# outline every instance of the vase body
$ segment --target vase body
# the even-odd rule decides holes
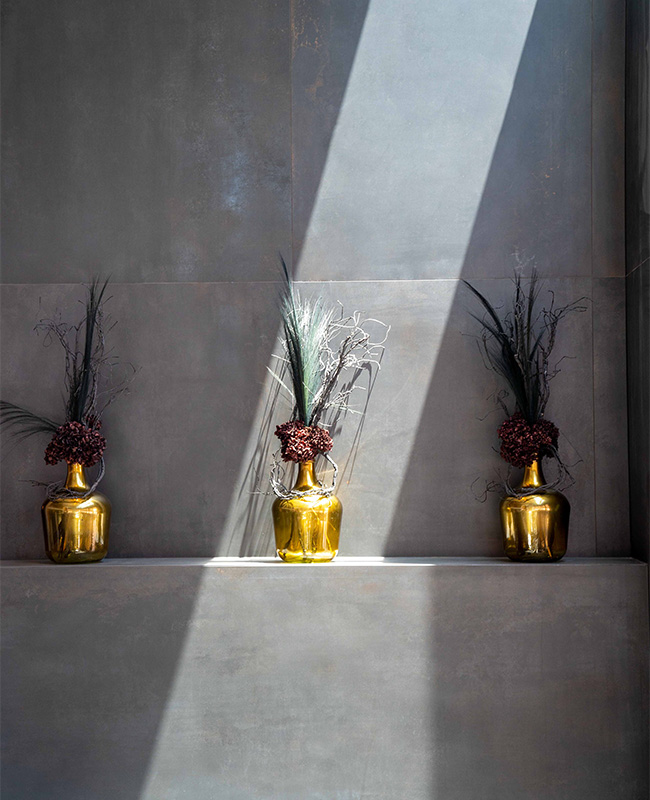
[[[320,495],[315,493],[289,499],[277,498],[272,508],[277,553],[282,560],[295,563],[327,562],[333,560],[338,551],[342,509],[340,501],[333,495]],[[315,478],[313,460],[301,464],[293,491],[305,491],[319,487]]]
[[[500,508],[505,555],[513,561],[544,562],[557,561],[565,555],[567,546],[570,506],[566,497],[557,490],[547,490],[520,497],[507,497],[502,500]],[[545,483],[540,464],[536,461],[526,468],[521,488],[530,488],[541,487]]]
[[[42,506],[42,517],[47,557],[56,563],[84,563],[102,560],[107,555],[111,510],[111,504],[105,496],[94,491],[87,497],[62,497],[46,500]],[[65,488],[83,493],[89,489],[84,470],[80,463],[69,464]]]

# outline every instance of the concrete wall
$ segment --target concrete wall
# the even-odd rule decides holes
[[[8,800],[292,800],[525,800],[646,800],[648,793],[648,676],[647,565],[629,560],[581,559],[539,566],[473,559],[415,563],[360,563],[345,559],[330,566],[306,566],[118,560],[78,568],[26,563],[2,566],[3,648],[3,747],[2,796]]]
[[[62,358],[33,334],[34,323],[58,309],[76,309],[80,282],[99,272],[111,275],[114,350],[139,369],[130,394],[109,409],[106,492],[113,500],[112,557],[247,555],[271,552],[269,498],[263,494],[270,444],[259,434],[269,387],[266,369],[277,342],[277,251],[293,263],[304,288],[391,323],[391,337],[364,420],[349,418],[333,453],[343,468],[343,555],[500,555],[496,497],[481,505],[473,496],[499,467],[491,395],[497,385],[479,360],[459,278],[470,278],[494,298],[507,298],[515,252],[535,259],[561,303],[586,294],[592,302],[561,331],[557,353],[566,355],[548,413],[562,428],[565,458],[574,465],[570,556],[629,554],[625,336],[626,285],[629,303],[631,431],[648,432],[637,390],[647,312],[636,284],[649,276],[640,258],[625,259],[623,155],[624,2],[618,0],[500,0],[496,3],[380,0],[157,0],[151,4],[118,0],[5,0],[3,7],[3,178],[2,397],[54,416],[60,403]],[[583,559],[542,567],[487,560],[361,563],[344,559],[330,567],[118,558],[100,565],[68,568],[24,561],[42,556],[37,481],[61,475],[41,462],[43,441],[4,447],[2,465],[2,550],[22,562],[3,566],[2,795],[17,800],[301,799],[518,800],[522,798],[642,800],[648,796],[647,566],[630,560]],[[644,556],[648,539],[635,521],[635,550]],[[642,458],[632,433],[632,458]]]
[[[490,414],[495,383],[479,360],[458,278],[471,278],[493,298],[507,297],[515,250],[535,260],[560,300],[591,297],[590,310],[566,323],[557,353],[570,356],[556,379],[549,415],[562,428],[565,458],[574,466],[570,555],[623,555],[629,553],[624,332],[623,130],[624,4],[619,0],[501,0],[497,3],[377,0],[231,0],[158,0],[154,3],[9,0],[3,4],[3,182],[2,397],[54,416],[60,403],[62,360],[55,348],[43,348],[31,327],[56,308],[75,309],[79,283],[98,271],[113,276],[114,350],[140,368],[130,394],[106,413],[107,476],[102,487],[114,502],[112,556],[200,556],[270,552],[269,498],[255,493],[268,468],[268,453],[257,437],[278,325],[276,306],[277,251],[293,261],[307,291],[321,292],[392,324],[390,342],[365,419],[356,458],[348,459],[358,422],[349,418],[333,454],[346,470],[339,492],[345,506],[342,554],[499,555],[501,546],[495,496],[479,504],[473,494],[503,465],[494,451],[499,414]],[[61,475],[43,463],[40,442],[4,448],[2,538],[5,558],[41,556],[40,492],[28,483]]]
[[[650,556],[650,252],[650,62],[647,54],[650,44],[650,15],[647,2],[628,2],[626,106],[626,217],[627,239],[627,311],[630,467],[630,511],[632,546],[635,554],[647,561]]]

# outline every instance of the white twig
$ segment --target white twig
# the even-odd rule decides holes
[[[277,497],[284,499],[291,499],[309,496],[328,496],[334,493],[338,471],[338,466],[328,454],[321,454],[334,468],[331,486],[324,487],[321,482],[317,480],[318,486],[302,491],[298,491],[288,488],[283,482],[285,474],[285,470],[279,457],[279,450],[273,455],[273,462],[270,479],[273,490]]]

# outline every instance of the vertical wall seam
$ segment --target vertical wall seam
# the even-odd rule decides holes
[[[590,251],[591,273],[590,282],[592,303],[591,334],[592,352],[591,356],[592,364],[592,435],[593,469],[594,535],[594,554],[598,556],[598,525],[597,480],[598,482],[596,435],[596,373],[595,332],[595,318],[596,310],[594,300],[594,151],[594,138],[593,134],[594,120],[594,4],[597,0],[591,0],[591,42],[590,65],[590,199]]]

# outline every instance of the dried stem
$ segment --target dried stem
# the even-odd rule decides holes
[[[336,486],[336,482],[338,474],[338,466],[327,453],[321,454],[334,468],[331,486],[326,487],[317,479],[318,487],[311,488],[307,490],[300,490],[289,489],[283,482],[285,474],[285,469],[282,462],[279,457],[279,452],[275,452],[273,458],[273,464],[271,470],[271,483],[274,493],[279,497],[283,499],[290,499],[312,495],[326,496],[333,494]]]
[[[587,308],[585,296],[563,306],[556,306],[555,293],[549,290],[550,305],[539,309],[540,286],[537,272],[534,268],[526,286],[520,272],[514,276],[514,292],[511,309],[502,315],[471,283],[463,281],[483,307],[483,315],[471,314],[483,327],[477,339],[484,365],[495,372],[504,380],[506,387],[494,396],[508,417],[513,413],[505,401],[511,394],[515,403],[515,411],[520,412],[531,427],[543,417],[550,397],[550,384],[560,371],[560,365],[566,356],[552,364],[551,359],[560,322],[573,312],[585,312]],[[554,488],[573,481],[568,469],[562,461],[556,447],[551,447],[549,456],[557,462],[558,474],[554,481],[533,490],[513,488],[508,477],[498,482],[487,482],[486,491],[499,488],[509,496],[522,496]]]

